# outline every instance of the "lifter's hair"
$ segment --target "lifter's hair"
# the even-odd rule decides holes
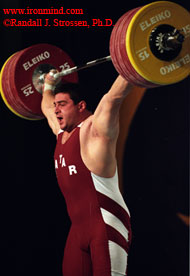
[[[86,102],[85,98],[82,92],[83,92],[82,89],[81,85],[74,83],[59,83],[56,87],[54,91],[54,95],[58,94],[59,93],[65,93],[70,95],[70,97],[73,101],[75,105],[79,103],[80,101],[84,100]]]

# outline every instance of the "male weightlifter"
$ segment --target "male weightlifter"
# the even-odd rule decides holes
[[[129,83],[120,76],[118,76],[108,93],[103,96],[94,113],[89,112],[87,108],[86,103],[76,92],[75,85],[56,86],[56,81],[50,72],[45,78],[45,82],[43,91],[42,110],[53,132],[57,137],[57,143],[54,156],[55,160],[55,168],[58,181],[61,190],[65,198],[69,215],[71,220],[71,228],[68,237],[64,253],[63,266],[63,276],[116,276],[127,275],[127,263],[129,248],[131,240],[130,215],[126,205],[119,190],[117,170],[116,153],[116,146],[119,130],[119,110],[122,102],[130,91],[132,87]]]

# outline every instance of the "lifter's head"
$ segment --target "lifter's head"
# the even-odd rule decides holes
[[[54,103],[55,107],[55,113],[59,123],[61,129],[69,132],[73,130],[77,125],[88,117],[91,113],[87,110],[87,106],[86,101],[85,101],[83,96],[81,96],[81,90],[78,84],[61,84],[55,88],[55,99]]]

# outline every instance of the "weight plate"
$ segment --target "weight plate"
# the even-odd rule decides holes
[[[120,66],[121,58],[120,53],[117,53],[118,45],[120,40],[119,35],[120,35],[121,23],[123,20],[125,15],[123,15],[117,22],[114,27],[111,34],[110,41],[110,52],[111,58],[115,68],[120,75],[124,78],[125,78],[125,73]]]
[[[135,13],[140,9],[138,8],[136,8],[126,13],[125,17],[122,23],[122,25],[120,37],[120,43],[118,49],[119,54],[120,52],[121,60],[121,66],[123,69],[125,73],[126,79],[127,79],[132,83],[138,85],[142,85],[142,82],[145,80],[140,76],[139,76],[131,65],[126,52],[125,45],[125,39],[128,26]]]
[[[137,73],[133,66],[132,66],[127,54],[126,49],[125,42],[126,38],[126,34],[128,30],[128,26],[129,26],[131,20],[136,12],[141,8],[136,8],[127,13],[125,21],[123,25],[120,41],[120,51],[122,58],[122,65],[125,69],[126,74],[127,72],[126,78],[129,78],[129,81],[136,85],[145,87],[150,88],[157,86],[153,83],[148,81],[142,77],[142,76]]]
[[[14,114],[23,118],[23,116],[22,116],[18,113],[16,111],[13,107],[13,103],[12,105],[8,95],[10,90],[9,86],[9,82],[7,78],[5,80],[5,76],[7,76],[8,72],[6,69],[8,68],[8,64],[10,63],[10,59],[12,59],[15,54],[13,54],[7,59],[3,66],[1,70],[0,79],[0,90],[2,98],[7,107],[11,110]]]
[[[67,69],[75,66],[73,62],[69,56],[62,50],[55,46],[48,44],[38,44],[27,48],[17,53],[5,63],[2,70],[1,77],[2,94],[5,102],[11,111],[12,111],[17,115],[23,118],[28,119],[40,119],[45,118],[41,110],[41,104],[42,96],[38,87],[37,79],[37,74],[44,73],[43,70],[48,70],[48,68],[55,68],[59,71]],[[62,82],[65,83],[69,82],[76,83],[78,82],[78,74],[76,71],[75,73],[62,77]]]
[[[126,36],[126,48],[127,54],[132,65],[138,73],[140,75],[145,79],[151,82],[161,85],[166,85],[181,81],[189,75],[190,69],[190,16],[189,12],[179,5],[168,1],[159,1],[147,5],[141,8],[133,17],[128,27],[128,30]],[[184,35],[185,39],[182,44],[182,48],[178,56],[171,61],[164,61],[157,58],[155,56],[150,49],[149,40],[152,30],[162,24],[166,24],[174,27]]]
[[[16,115],[22,118],[27,119],[35,120],[38,119],[42,119],[42,116],[34,116],[29,110],[24,107],[22,102],[21,101],[17,96],[17,91],[15,91],[15,86],[11,85],[12,79],[12,70],[13,66],[17,61],[19,57],[22,53],[24,51],[21,51],[11,56],[5,63],[1,71],[1,94],[4,101],[8,108]]]
[[[126,79],[126,80],[135,85],[146,87],[153,87],[156,85],[146,80],[135,71],[133,67],[132,67],[127,55],[125,43],[127,29],[129,24],[131,20],[134,15],[140,8],[136,8],[132,10],[131,10],[126,13],[120,18],[119,19],[113,29],[112,32],[110,40],[110,52],[112,59],[112,61],[116,69],[120,75]]]

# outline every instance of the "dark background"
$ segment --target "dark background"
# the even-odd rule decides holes
[[[189,206],[188,202],[189,196],[189,103],[190,79],[188,78],[174,85],[147,90],[133,120],[125,149],[124,166],[124,196],[131,212],[132,219],[133,239],[129,261],[129,276],[147,275],[178,276],[188,276],[188,233],[189,229],[177,216],[178,211],[188,216]],[[1,99],[0,106],[1,130],[1,174],[0,197],[0,245],[2,256],[1,275],[47,275],[61,276],[61,266],[64,247],[70,223],[67,215],[65,203],[57,184],[54,169],[53,154],[56,141],[45,120],[35,122],[22,119],[10,112]],[[33,44],[42,43],[49,43],[60,47],[70,55],[77,65],[109,54],[109,40],[112,27],[76,28],[23,28],[15,27],[5,28],[1,21],[1,67],[10,55]],[[1,0],[2,8],[46,8],[50,7],[83,8],[85,14],[80,19],[78,15],[73,16],[73,20],[86,20],[94,18],[110,18],[115,22],[128,10],[153,1],[99,1],[92,2],[72,1],[9,1]],[[80,82],[84,84],[89,92],[89,98],[93,109],[102,96],[109,88],[118,74],[110,62],[79,73]],[[188,1],[174,1],[190,10]],[[1,19],[8,18],[1,10]],[[12,14],[11,18],[18,18]]]

